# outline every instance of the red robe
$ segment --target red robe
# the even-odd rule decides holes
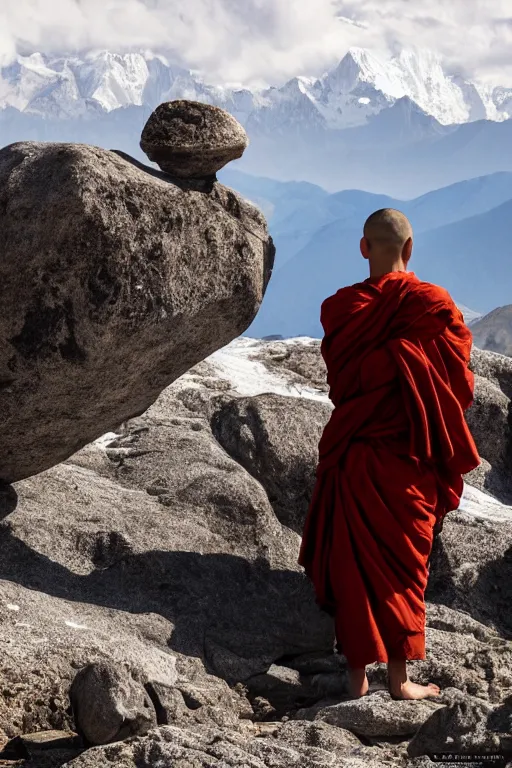
[[[327,366],[331,400],[335,407],[320,442],[317,480],[305,526],[299,561],[313,582],[319,604],[334,615],[338,648],[353,668],[394,659],[425,659],[425,591],[435,523],[440,524],[446,513],[458,507],[463,488],[462,476],[481,463],[463,412],[472,404],[474,379],[468,368],[472,338],[460,312],[444,289],[421,281],[411,272],[395,272],[342,289],[322,304],[321,320],[325,333],[321,351]]]

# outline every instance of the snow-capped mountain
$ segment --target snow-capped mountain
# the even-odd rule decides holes
[[[0,110],[8,108],[30,115],[55,119],[91,117],[132,106],[152,109],[162,101],[181,97],[214,103],[227,109],[252,130],[269,131],[284,129],[344,129],[364,125],[372,117],[405,98],[444,126],[485,119],[499,122],[512,116],[512,88],[494,87],[448,75],[443,69],[441,59],[434,53],[405,51],[390,59],[383,59],[366,50],[355,48],[349,51],[335,68],[321,77],[297,77],[282,86],[257,91],[209,84],[196,73],[175,66],[161,55],[134,53],[91,52],[83,56],[52,57],[37,53],[20,57],[0,70]]]

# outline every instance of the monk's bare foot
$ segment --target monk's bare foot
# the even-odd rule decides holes
[[[390,688],[390,694],[396,698],[407,700],[418,700],[440,695],[440,687],[433,683],[430,683],[425,686],[417,684],[409,680],[407,680],[398,687]]]
[[[369,682],[367,677],[365,668],[361,669],[352,669],[348,668],[349,690],[350,695],[354,698],[358,698],[365,695],[369,689]]]

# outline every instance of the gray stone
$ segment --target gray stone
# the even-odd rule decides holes
[[[319,721],[312,722],[297,720],[291,720],[282,725],[276,734],[276,738],[295,748],[302,749],[313,746],[324,750],[339,757],[349,754],[360,747],[361,743],[357,736],[348,730]]]
[[[151,115],[143,130],[140,146],[150,160],[158,164],[163,171],[175,177],[188,178],[204,178],[213,176],[230,161],[241,157],[248,144],[248,138],[244,129],[233,116],[218,107],[203,103],[183,100],[177,100],[161,104]]]
[[[279,520],[297,532],[302,532],[315,481],[319,439],[331,413],[331,407],[325,403],[273,394],[247,398],[236,398],[225,404],[212,418],[213,433],[224,448],[262,484]]]
[[[445,521],[442,533],[434,543],[430,569],[430,575],[426,595],[429,601],[446,605],[469,614],[480,623],[488,625],[509,636],[512,631],[512,617],[509,607],[512,600],[512,515],[509,508],[503,507],[502,515],[493,517],[493,509],[489,508],[488,517],[482,504],[482,517],[459,511],[449,513]]]
[[[443,693],[457,690],[462,694],[475,696],[497,704],[512,692],[512,643],[497,635],[491,633],[479,639],[457,618],[465,615],[442,606],[435,606],[428,604],[427,609],[427,658],[423,661],[413,661],[408,664],[410,677],[420,684],[426,684],[431,681],[439,685]],[[443,615],[442,628],[435,628],[435,613]],[[451,619],[447,621],[447,613],[451,614]],[[438,613],[437,608],[443,609]]]
[[[326,367],[321,355],[320,340],[309,339],[298,341],[289,340],[284,342],[277,341],[265,344],[256,356],[266,366],[269,371],[277,374],[298,387],[306,386],[327,393],[328,389]]]
[[[106,662],[88,665],[77,674],[70,689],[70,699],[77,730],[89,745],[101,745],[123,740],[133,736],[144,735],[157,725],[156,713],[150,697],[143,686],[133,678],[128,669]]]
[[[473,346],[470,367],[476,375],[486,379],[502,390],[510,400],[512,397],[512,358],[489,351],[484,351]]]
[[[227,733],[215,729],[198,726],[187,730],[170,727],[162,727],[150,733],[147,737],[134,739],[127,743],[91,749],[62,768],[105,768],[113,764],[118,768],[153,768],[157,765],[170,765],[174,768],[331,768],[334,764],[340,768],[382,768],[390,763],[379,761],[379,752],[361,757],[342,753],[350,748],[348,738],[341,732],[338,740],[334,734],[326,738],[326,749],[312,744],[302,743],[291,735],[289,728],[282,741],[278,734],[272,738],[250,737],[243,733]],[[310,731],[313,743],[316,737],[322,743],[321,730]],[[288,744],[288,740],[300,742],[296,745]],[[331,747],[338,748],[333,757]]]
[[[275,717],[279,718],[311,703],[330,696],[337,696],[346,694],[347,690],[346,676],[340,673],[308,675],[301,675],[298,671],[291,668],[273,664],[265,674],[255,676],[249,679],[246,684],[252,701],[264,700],[270,703]]]
[[[344,660],[332,654],[332,624],[315,606],[311,587],[296,563],[300,537],[278,521],[262,484],[226,453],[210,431],[211,416],[236,395],[212,360],[199,364],[163,392],[146,414],[123,424],[109,441],[87,446],[65,463],[0,493],[0,643],[2,686],[0,693],[0,740],[40,728],[69,728],[66,696],[77,670],[91,663],[108,661],[125,666],[151,697],[160,728],[129,742],[89,750],[71,763],[74,768],[142,768],[159,762],[180,767],[332,768],[333,764],[348,768],[406,765],[407,736],[361,735],[364,745],[345,729],[296,714],[287,723],[258,724],[250,721],[276,712],[264,695],[246,700],[250,678],[287,684],[292,708],[307,689],[315,702],[309,716],[341,703]],[[419,682],[436,681],[444,691],[435,706],[448,707],[475,696],[491,706],[489,726],[495,734],[508,727],[506,702],[512,693],[512,645],[506,640],[510,577],[508,557],[512,530],[505,506],[499,514],[482,502],[479,517],[461,512],[449,514],[435,550],[427,615],[427,660],[410,663],[410,676]],[[365,697],[385,733],[411,728],[411,723],[382,692]],[[369,668],[372,690],[386,682],[384,664]]]
[[[487,467],[483,475],[483,482],[480,486],[482,490],[489,490],[499,497],[509,501],[512,493],[512,452],[511,433],[509,421],[510,417],[510,399],[497,385],[477,374],[475,378],[475,386],[474,403],[467,413],[467,421],[477,444],[479,453],[487,463]],[[466,480],[478,485],[475,481],[482,469],[478,468]]]
[[[412,758],[434,752],[452,752],[460,754],[469,751],[477,752],[481,751],[498,752],[500,748],[500,736],[489,729],[488,722],[493,710],[486,702],[469,697],[465,697],[433,713],[427,721],[423,723],[409,744],[408,752]]]
[[[0,409],[3,427],[0,437],[0,479],[11,483],[49,468],[127,419],[146,410],[165,387],[199,361],[243,332],[257,313],[270,275],[274,250],[262,213],[217,182],[200,189],[172,182],[159,173],[103,149],[83,145],[28,143],[14,144],[0,151],[0,282]]]
[[[31,757],[35,756],[40,764],[41,761],[41,754],[44,753],[57,751],[61,754],[63,750],[75,754],[83,749],[83,743],[79,736],[75,733],[71,731],[45,730],[32,733],[27,733],[16,737],[8,742],[3,748],[0,753],[0,765],[4,760],[9,761],[30,759]]]
[[[185,680],[178,681],[176,685],[172,687],[156,682],[148,684],[148,691],[155,706],[159,725],[170,725],[178,723],[187,724],[212,724],[222,727],[235,727],[241,718],[250,718],[253,714],[252,707],[243,692],[238,695],[227,686],[211,684],[211,680],[205,679],[196,679],[190,682]]]
[[[383,737],[406,736],[414,734],[423,723],[441,706],[433,700],[407,701],[401,701],[393,700],[388,692],[379,691],[358,699],[345,701],[326,707],[315,714],[315,719],[349,730],[359,735],[367,737]]]

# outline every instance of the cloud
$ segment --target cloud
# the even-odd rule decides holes
[[[68,52],[104,48],[118,51],[148,49],[170,52],[177,61],[189,67],[201,70],[210,82],[279,83],[296,74],[320,74],[339,60],[351,45],[368,47],[378,52],[392,52],[401,47],[429,47],[445,57],[450,70],[512,85],[512,19],[509,0],[400,0],[2,0],[0,11],[0,55],[3,61],[13,58],[16,51]]]

